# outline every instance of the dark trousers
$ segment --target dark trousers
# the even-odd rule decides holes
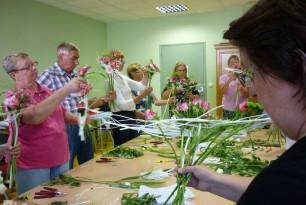
[[[113,127],[112,133],[114,141],[114,145],[117,146],[122,144],[138,136],[140,136],[139,135],[138,131],[134,130],[127,129],[123,130],[120,130],[120,127]],[[135,112],[133,111],[120,111],[118,112],[114,112],[112,117],[118,122],[122,124],[127,124],[132,125],[137,124],[135,118]],[[123,118],[126,117],[133,118],[128,120],[126,118]],[[117,115],[122,115],[120,116],[115,116]],[[124,117],[120,117],[123,116],[125,116]]]
[[[73,167],[73,162],[76,155],[77,157],[79,165],[93,158],[93,151],[92,136],[90,132],[88,126],[87,128],[85,127],[84,129],[85,141],[81,141],[79,134],[79,126],[77,125],[66,125],[68,136],[69,149],[70,153],[69,168],[72,169]]]

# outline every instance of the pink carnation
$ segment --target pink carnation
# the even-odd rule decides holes
[[[180,103],[182,104],[178,104],[176,107],[177,110],[180,111],[184,111],[188,110],[188,103]]]
[[[167,80],[169,80],[169,82],[173,83],[177,82],[177,77],[171,77]]]
[[[105,57],[101,57],[99,61],[105,64],[108,64],[111,60],[111,58],[107,56],[103,56]]]
[[[110,66],[108,65],[104,67],[106,67],[105,71],[106,69],[106,73],[111,74],[114,72],[113,68]]]
[[[5,95],[6,95],[6,98],[8,98],[14,95],[14,92],[12,90],[8,90],[10,91],[7,91]]]
[[[239,104],[239,109],[242,113],[243,112],[247,111],[248,105],[247,101],[243,101],[243,102]]]
[[[156,115],[156,113],[149,109],[147,109],[144,113],[146,121],[147,120],[152,120]]]
[[[185,79],[181,79],[180,82],[181,84],[185,83],[186,80]]]
[[[18,98],[14,95],[13,95],[9,97],[4,100],[4,103],[8,108],[13,109],[18,109],[18,108],[20,104],[20,102]]]
[[[159,72],[160,72],[159,68],[153,63],[151,63],[150,62],[149,67],[152,71]]]
[[[210,104],[208,102],[201,100],[201,104],[200,102],[201,109],[202,108],[206,110],[209,110],[210,108]]]
[[[85,67],[81,67],[78,71],[78,75],[81,77],[84,77],[87,72],[90,68],[90,66],[83,66]]]
[[[199,98],[194,98],[192,102],[193,105],[196,105],[201,103],[202,102],[201,98],[197,97]]]

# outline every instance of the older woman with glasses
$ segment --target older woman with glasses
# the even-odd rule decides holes
[[[225,32],[224,37],[240,48],[242,60],[245,66],[251,70],[248,74],[248,79],[252,80],[252,87],[258,98],[274,122],[290,139],[297,140],[295,144],[254,178],[241,177],[218,174],[206,168],[190,167],[178,170],[182,174],[193,174],[189,185],[198,189],[210,192],[236,202],[240,205],[260,205],[265,204],[274,205],[293,205],[305,204],[306,200],[306,153],[306,39],[306,0],[260,0],[248,11],[241,17],[230,24],[230,28]]]
[[[74,92],[82,91],[87,85],[77,78],[72,80],[66,85],[52,94],[50,90],[36,82],[37,75],[36,62],[33,62],[29,55],[25,53],[19,53],[6,56],[2,63],[5,70],[14,81],[15,85],[12,91],[25,90],[30,100],[30,105],[23,110],[21,114],[21,118],[19,128],[19,139],[21,147],[21,152],[20,156],[17,160],[17,174],[16,178],[17,184],[17,193],[20,194],[46,181],[53,179],[58,175],[68,170],[69,166],[69,150],[65,122],[73,123],[77,123],[77,117],[72,114],[60,105],[67,94]]]

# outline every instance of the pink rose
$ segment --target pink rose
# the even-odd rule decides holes
[[[180,103],[182,104],[178,104],[176,107],[177,110],[180,111],[187,111],[188,109],[188,103]]]
[[[247,101],[243,101],[243,102],[239,104],[239,109],[242,113],[243,112],[247,111],[248,107],[248,102]]]
[[[144,113],[146,121],[147,120],[152,120],[156,115],[156,113],[149,109],[147,109]]]

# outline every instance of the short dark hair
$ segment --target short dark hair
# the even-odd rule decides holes
[[[290,83],[298,88],[296,95],[302,94],[301,100],[306,98],[306,73],[305,69],[306,55],[306,0],[260,0],[241,17],[230,24],[230,28],[225,32],[223,37],[231,42],[245,52],[248,57],[256,67],[259,72]]]

